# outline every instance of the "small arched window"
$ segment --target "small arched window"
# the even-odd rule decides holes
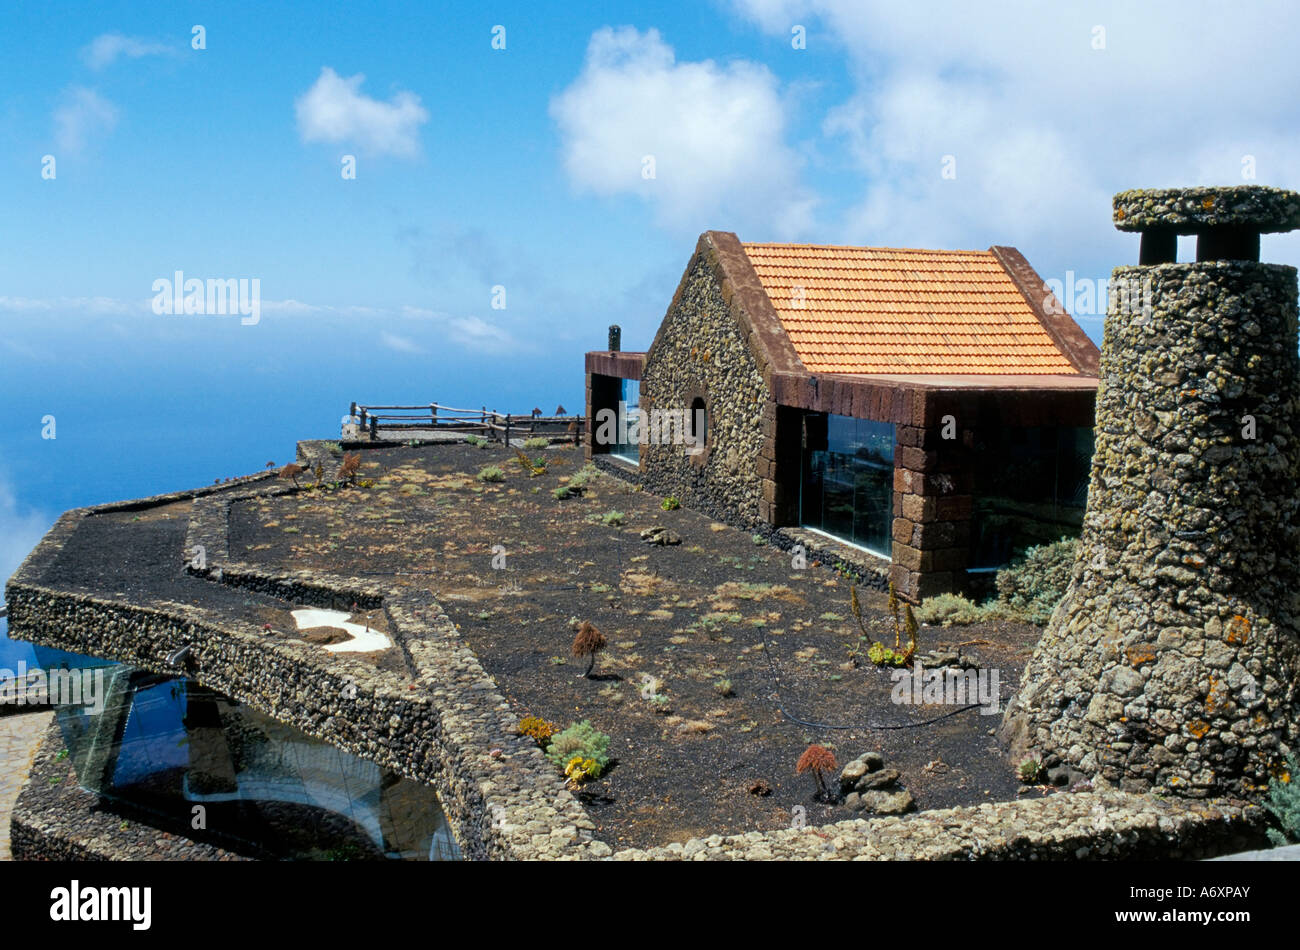
[[[705,400],[701,397],[697,397],[691,402],[689,417],[687,421],[687,430],[695,447],[702,449],[707,443],[708,415]]]

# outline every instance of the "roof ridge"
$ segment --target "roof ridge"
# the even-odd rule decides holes
[[[899,247],[872,245],[842,245],[787,242],[740,242],[744,249],[757,248],[820,249],[838,251],[881,251],[911,253],[964,255],[978,255],[982,257],[993,257],[993,252],[988,249],[958,249]]]

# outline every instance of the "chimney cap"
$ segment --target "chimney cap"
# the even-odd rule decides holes
[[[1137,189],[1120,192],[1113,198],[1113,220],[1117,229],[1130,232],[1163,231],[1179,234],[1200,234],[1212,229],[1235,228],[1261,233],[1282,232],[1300,228],[1300,193],[1283,189],[1256,185],[1159,189]]]

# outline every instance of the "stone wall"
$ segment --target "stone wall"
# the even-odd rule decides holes
[[[763,454],[765,413],[776,416],[758,363],[724,293],[717,265],[708,247],[702,246],[692,261],[647,358],[641,386],[641,408],[648,413],[665,410],[689,413],[693,399],[702,397],[708,413],[708,436],[702,452],[692,455],[683,444],[653,444],[642,441],[641,470],[645,487],[660,494],[676,496],[683,504],[707,512],[727,511],[748,525],[759,522],[763,492],[755,462]]]
[[[1254,793],[1266,784],[1286,749],[1295,749],[1300,716],[1296,684],[1300,669],[1297,505],[1300,468],[1296,271],[1245,260],[1117,268],[1112,283],[1150,281],[1150,312],[1114,299],[1106,323],[1090,494],[1080,550],[1071,585],[1025,672],[1019,696],[1008,711],[1004,732],[1017,757],[1033,749],[1133,790],[1160,788],[1195,796]]]

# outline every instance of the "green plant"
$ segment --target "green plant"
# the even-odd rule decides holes
[[[872,663],[878,666],[904,666],[910,657],[910,653],[899,652],[885,646],[879,642],[874,642],[867,651],[867,657]]]
[[[575,756],[569,760],[564,770],[564,774],[569,779],[571,787],[575,788],[588,778],[598,778],[604,768],[593,758],[583,758],[579,756]]]
[[[1044,767],[1040,759],[1033,756],[1022,761],[1018,766],[1017,773],[1022,784],[1031,785],[1039,783],[1043,779]]]
[[[680,508],[680,501],[674,496],[669,496],[662,499],[660,506],[662,510],[667,511],[676,510]]]
[[[541,437],[534,437],[524,441],[523,448],[530,451],[543,450],[549,447],[551,441],[547,438]]]
[[[1269,782],[1269,794],[1264,806],[1277,820],[1282,830],[1268,829],[1267,833],[1270,840],[1279,845],[1300,841],[1300,783],[1293,779],[1300,771],[1300,766],[1294,754],[1287,756],[1285,767]]]
[[[752,535],[752,542],[756,545],[764,545],[766,542],[766,540],[762,534],[756,533]]]
[[[331,456],[337,457],[343,454],[342,445],[338,442],[329,441],[323,443],[323,446]]]
[[[601,523],[605,525],[617,527],[623,525],[626,520],[624,513],[616,510],[612,510],[600,516]]]
[[[730,680],[724,678],[714,682],[713,686],[715,690],[720,696],[727,697],[734,695],[733,685]]]
[[[944,626],[972,624],[982,622],[986,617],[985,609],[962,595],[953,593],[944,593],[925,599],[916,611],[916,618],[924,623]]]
[[[518,729],[520,734],[532,738],[544,749],[548,746],[559,729],[556,724],[536,716],[527,716],[520,721]]]
[[[997,573],[995,582],[998,593],[998,601],[1033,623],[1040,625],[1046,624],[1056,606],[1064,596],[1069,584],[1078,549],[1078,539],[1062,538],[1056,542],[1028,548],[1022,560]]]
[[[466,437],[465,442],[472,446],[480,448],[485,448],[489,445],[489,441],[485,437],[472,434]]]
[[[919,626],[910,604],[905,604],[900,618],[899,601],[892,580],[889,585],[888,605],[892,617],[896,643],[892,649],[877,641],[873,641],[862,616],[861,607],[855,584],[850,586],[850,603],[851,611],[862,633],[858,643],[849,650],[850,660],[856,662],[861,642],[871,642],[866,655],[874,665],[902,666],[908,663],[916,651]],[[905,652],[901,646],[901,637],[904,630],[908,634],[909,644]]]
[[[553,497],[558,500],[563,500],[580,494],[581,489],[576,489],[571,485],[561,485],[553,490]]]
[[[596,730],[587,719],[572,724],[564,730],[554,735],[546,752],[547,757],[560,769],[566,769],[575,757],[584,761],[591,760],[597,767],[594,772],[587,772],[586,777],[594,778],[602,774],[610,761],[607,751],[610,737]]]
[[[581,491],[585,490],[590,484],[600,473],[599,469],[593,465],[587,464],[570,478],[568,484],[571,487]]]
[[[504,473],[498,466],[486,466],[480,470],[476,477],[480,481],[487,483],[495,483],[504,481]]]

